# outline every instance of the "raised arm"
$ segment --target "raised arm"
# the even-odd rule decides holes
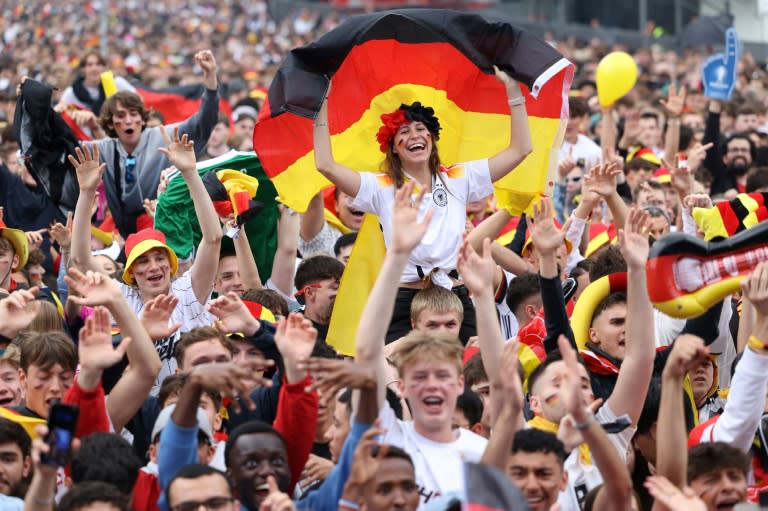
[[[496,266],[491,256],[490,240],[484,239],[482,246],[482,255],[478,254],[466,239],[462,245],[457,256],[457,269],[474,300],[477,326],[477,334],[480,345],[480,352],[489,381],[498,381],[501,368],[501,355],[505,340],[502,335],[495,306],[493,282]]]
[[[685,106],[686,91],[686,87],[682,86],[678,91],[676,83],[671,83],[669,88],[668,97],[666,101],[662,99],[661,103],[667,113],[668,120],[665,137],[664,156],[665,160],[669,162],[674,161],[679,150],[680,136],[680,117]]]
[[[277,249],[273,260],[272,273],[270,279],[276,288],[286,295],[292,294],[293,286],[293,282],[296,266],[296,259],[298,247],[299,215],[295,212],[285,206],[280,206],[280,217],[278,223],[278,230]]]
[[[620,250],[627,263],[627,308],[626,331],[626,354],[621,366],[615,387],[607,402],[616,415],[628,414],[633,424],[639,419],[652,374],[655,351],[655,342],[653,330],[648,327],[654,323],[652,306],[648,296],[645,267],[649,252],[648,237],[644,230],[648,217],[646,212],[633,208],[630,212],[624,229],[619,231]]]
[[[511,125],[510,143],[508,147],[489,159],[489,165],[491,180],[495,182],[505,176],[520,164],[532,151],[532,145],[525,103],[525,99],[520,90],[519,84],[506,73],[494,66],[497,79],[503,84],[506,90],[510,111]]]
[[[656,474],[667,477],[677,488],[682,488],[686,481],[687,459],[687,435],[683,401],[684,395],[683,380],[688,372],[705,360],[709,352],[701,338],[686,334],[678,337],[673,344],[671,353],[663,370],[661,393],[657,430],[657,455]]]
[[[111,279],[99,273],[89,272],[85,275],[73,267],[66,278],[67,284],[80,296],[71,296],[70,300],[78,305],[105,306],[113,316],[121,331],[122,337],[132,339],[126,350],[129,366],[111,391],[107,406],[107,410],[115,431],[119,432],[140,408],[152,387],[161,368],[161,362],[150,335],[135,315],[115,282]],[[160,300],[175,300],[162,295],[156,299],[146,304],[145,310],[152,314],[154,303]],[[165,316],[165,324],[167,328],[169,316]]]
[[[106,164],[99,164],[100,155],[98,145],[90,147],[84,145],[75,149],[76,158],[69,154],[68,159],[75,169],[80,188],[80,192],[74,214],[71,244],[71,265],[83,272],[90,270],[98,271],[91,254],[90,234],[92,205],[96,196],[96,189],[101,181]]]
[[[516,432],[523,427],[523,392],[518,370],[518,351],[519,343],[515,340],[507,343],[503,348],[500,360],[500,370],[497,378],[491,380],[490,406],[497,411],[492,423],[491,436],[481,459],[482,463],[493,466],[506,473],[509,454],[511,450]]]
[[[555,212],[550,198],[543,198],[539,205],[534,205],[533,217],[529,223],[531,230],[531,239],[539,258],[539,276],[547,335],[543,342],[546,352],[555,351],[559,335],[565,335],[575,347],[575,340],[566,310],[558,266],[556,259],[556,251],[564,242],[564,234],[567,230],[567,224],[560,230],[555,226],[553,216]]]
[[[196,64],[203,70],[204,76],[203,84],[205,88],[198,112],[178,125],[180,131],[187,134],[194,143],[195,154],[202,154],[218,118],[219,110],[219,103],[216,59],[210,50],[204,50],[196,53],[194,57]]]
[[[616,228],[622,228],[626,221],[628,209],[616,188],[618,175],[624,172],[615,162],[609,162],[602,165],[597,165],[591,168],[589,172],[584,178],[585,182],[584,184],[591,192],[595,193],[605,200],[612,214]]]
[[[193,142],[189,140],[187,134],[180,135],[178,128],[174,129],[172,140],[163,126],[161,130],[166,146],[158,149],[166,155],[171,162],[181,173],[188,187],[202,235],[195,259],[191,269],[191,281],[193,290],[198,301],[202,304],[206,302],[212,290],[219,259],[222,231],[217,215],[210,198],[196,169],[196,160],[193,148]]]
[[[359,190],[361,180],[359,174],[353,170],[336,162],[333,157],[330,133],[328,123],[328,104],[330,92],[330,83],[329,88],[323,101],[319,112],[314,122],[313,133],[315,164],[319,172],[346,194],[352,197],[356,196]]]
[[[386,386],[386,363],[383,352],[385,337],[393,311],[399,282],[411,251],[421,242],[432,217],[433,210],[429,209],[420,223],[418,219],[419,208],[424,196],[424,190],[413,200],[413,181],[406,184],[395,192],[392,242],[388,250],[376,281],[363,310],[356,334],[356,360],[375,367],[377,374],[377,401],[380,409],[385,400]],[[352,406],[356,411],[360,406]]]
[[[244,289],[262,289],[263,287],[256,262],[254,258],[253,252],[250,246],[246,230],[243,225],[238,235],[233,242],[235,250],[237,264],[241,279]]]
[[[325,223],[323,196],[323,192],[319,192],[311,200],[306,211],[301,215],[300,230],[301,237],[305,242],[309,242],[315,238],[321,231]],[[316,128],[317,132],[321,128]]]
[[[467,239],[472,246],[477,251],[482,250],[483,240],[487,238],[491,240],[495,239],[510,220],[512,216],[505,210],[499,210],[494,213],[483,221],[477,226],[467,235]],[[493,241],[491,247],[491,255],[498,265],[505,270],[517,275],[532,271],[530,264],[513,251]]]

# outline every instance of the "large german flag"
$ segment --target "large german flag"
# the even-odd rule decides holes
[[[353,17],[310,45],[292,50],[275,76],[254,134],[254,147],[284,202],[292,208],[303,213],[314,194],[331,185],[315,170],[312,135],[312,119],[317,115],[331,76],[333,87],[329,102],[329,123],[335,160],[351,168],[366,171],[378,171],[383,160],[376,138],[381,114],[391,112],[404,103],[419,101],[434,108],[442,126],[439,147],[442,162],[447,165],[491,156],[509,144],[510,119],[505,90],[492,73],[495,64],[523,84],[535,152],[521,166],[496,184],[504,193],[498,194],[503,206],[519,212],[545,189],[546,176],[555,163],[567,112],[567,95],[572,77],[572,65],[547,43],[506,23],[489,23],[479,15],[434,9],[403,9]]]

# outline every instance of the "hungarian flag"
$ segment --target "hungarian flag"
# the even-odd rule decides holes
[[[518,213],[545,189],[549,170],[553,170],[568,114],[567,99],[574,67],[546,42],[506,23],[490,23],[478,15],[435,9],[402,9],[353,17],[311,44],[292,50],[274,77],[254,135],[254,147],[283,200],[289,207],[303,213],[314,194],[331,185],[314,167],[312,123],[319,110],[331,76],[333,88],[329,100],[329,121],[334,157],[341,164],[362,171],[378,171],[384,159],[376,139],[381,115],[397,109],[401,104],[418,101],[434,109],[442,128],[438,145],[443,165],[490,157],[510,144],[510,111],[505,90],[493,74],[495,64],[519,81],[525,95],[534,151],[516,170],[498,182],[500,205]]]
[[[258,179],[258,188],[254,200],[262,204],[262,209],[244,224],[250,246],[258,267],[260,278],[265,282],[271,275],[272,263],[277,246],[277,222],[279,214],[275,187],[264,172],[257,156],[252,152],[240,152],[232,150],[224,155],[198,163],[197,168],[201,178],[208,173],[223,170],[234,170]],[[177,172],[171,179],[166,191],[159,196],[155,216],[155,227],[166,235],[166,242],[181,259],[188,258],[201,239],[200,228],[188,188],[182,176]],[[231,241],[224,241],[223,245],[231,245]]]
[[[199,84],[185,85],[161,89],[151,89],[141,85],[136,85],[136,93],[141,96],[147,109],[151,108],[163,115],[166,124],[181,122],[198,112],[202,95],[204,91],[204,86]],[[231,107],[226,99],[219,99],[219,111],[231,117]]]

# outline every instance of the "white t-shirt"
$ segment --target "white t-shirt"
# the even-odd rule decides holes
[[[580,450],[576,447],[564,462],[564,468],[568,473],[568,486],[559,496],[558,501],[561,506],[561,511],[579,511],[586,496],[591,490],[603,483],[603,478],[593,459],[591,465],[585,465],[580,459]],[[616,434],[609,434],[608,436],[622,460],[626,461],[627,452],[632,438],[637,428],[633,425]],[[614,422],[619,418],[605,403],[595,415],[597,422],[602,423]]]
[[[419,207],[419,217],[423,218],[429,208],[434,211],[430,226],[421,242],[410,255],[407,265],[400,282],[416,282],[438,269],[432,276],[433,281],[440,286],[450,288],[452,284],[447,274],[455,269],[457,252],[461,244],[466,222],[466,206],[468,202],[479,200],[494,193],[487,159],[458,164],[448,168],[440,167],[440,178],[434,177],[431,193],[426,193]],[[390,246],[392,239],[392,220],[395,189],[394,182],[388,175],[362,172],[360,188],[351,204],[352,208],[378,215],[386,245]]]
[[[209,326],[213,324],[216,318],[207,311],[205,305],[200,303],[195,295],[191,281],[191,269],[171,283],[170,293],[179,299],[179,303],[169,319],[169,324],[181,323],[182,327],[168,338],[155,341],[155,346],[162,362],[162,367],[150,395],[157,395],[160,385],[165,378],[174,373],[178,365],[174,356],[175,348],[181,334],[200,326]],[[141,298],[137,287],[119,283],[123,295],[138,318],[145,304]],[[210,291],[206,302],[210,301]]]
[[[451,493],[464,495],[464,480],[463,461],[479,462],[487,444],[486,439],[466,429],[457,430],[457,439],[450,443],[436,443],[422,436],[415,431],[413,421],[399,421],[386,403],[379,413],[382,428],[388,429],[381,442],[403,448],[411,457],[415,466],[416,481],[419,487],[420,499],[418,511],[422,511],[432,498]]]
[[[584,173],[588,172],[591,167],[598,164],[602,161],[602,151],[599,145],[583,134],[579,134],[576,143],[572,144],[564,140],[559,153],[559,158],[563,159],[568,156],[570,151],[571,158],[575,161],[583,159],[585,163]]]
[[[508,340],[516,336],[520,326],[515,315],[508,306],[506,300],[506,290],[504,294],[496,303],[496,307],[499,316],[499,320],[503,337]],[[503,271],[503,277],[506,281],[507,285],[517,276],[509,272]]]

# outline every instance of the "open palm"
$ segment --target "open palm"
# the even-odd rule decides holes
[[[188,135],[184,134],[180,136],[178,127],[174,128],[172,139],[168,134],[164,126],[161,126],[161,131],[166,147],[160,147],[158,150],[165,154],[172,164],[178,168],[183,173],[187,173],[196,169],[196,159],[194,151],[194,142],[188,139]]]
[[[127,346],[131,342],[131,338],[123,338],[118,346],[114,347],[112,341],[110,315],[104,307],[95,307],[93,315],[86,320],[85,325],[80,331],[79,338],[78,352],[80,365],[83,369],[104,370],[118,363],[124,357]]]
[[[418,216],[425,190],[421,191],[414,200],[412,194],[415,186],[414,182],[408,182],[395,192],[393,223],[393,238],[392,243],[395,253],[410,253],[421,241],[428,227],[433,214],[432,210],[427,211],[422,221],[418,222]]]
[[[112,279],[97,272],[89,271],[84,274],[75,268],[70,268],[65,279],[70,289],[76,292],[79,296],[71,294],[67,297],[77,305],[85,306],[109,305],[116,297],[121,295],[120,289]]]

